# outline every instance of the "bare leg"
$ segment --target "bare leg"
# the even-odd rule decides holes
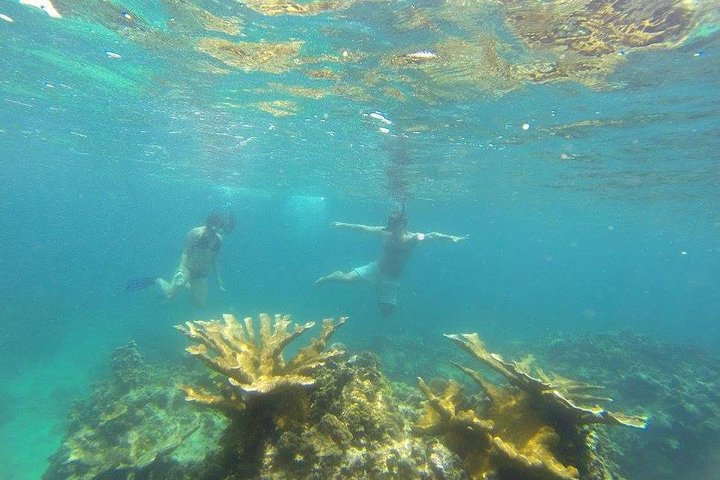
[[[155,282],[161,290],[163,294],[166,298],[173,298],[177,293],[179,289],[176,285],[168,282],[162,278],[156,278]]]
[[[357,282],[360,278],[357,272],[353,270],[353,271],[346,273],[338,270],[326,276],[320,277],[315,281],[315,285],[318,286],[322,284],[327,282],[342,283],[352,283]]]
[[[191,297],[196,306],[201,307],[205,305],[207,295],[208,287],[207,278],[198,278],[190,281],[190,291]]]
[[[186,283],[182,274],[177,272],[171,281],[172,282],[168,282],[162,278],[157,278],[155,282],[161,290],[163,294],[167,298],[174,298],[178,292]]]

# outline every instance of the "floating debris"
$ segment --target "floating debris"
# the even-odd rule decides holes
[[[33,107],[33,105],[26,103],[10,99],[6,98],[5,97],[4,101],[14,104],[29,107]]]
[[[369,117],[380,121],[385,124],[390,125],[392,124],[392,121],[388,119],[378,112],[373,112],[368,115]]]
[[[425,50],[409,53],[406,57],[413,60],[430,60],[438,58],[437,54],[431,51]]]

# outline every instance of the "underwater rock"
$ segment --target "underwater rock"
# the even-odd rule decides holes
[[[380,478],[422,479],[466,479],[459,457],[435,440],[414,434],[413,424],[419,413],[419,403],[408,403],[402,388],[399,396],[394,386],[380,372],[377,357],[369,353],[360,353],[347,360],[335,359],[319,371],[316,386],[310,393],[310,408],[307,422],[293,426],[282,434],[277,442],[267,443],[259,478],[338,478],[357,479]]]
[[[111,369],[113,377],[118,386],[123,386],[129,389],[135,387],[139,386],[147,382],[149,375],[149,370],[137,348],[136,341],[130,341],[126,345],[116,348],[111,355]]]
[[[504,20],[509,28],[539,61],[541,57],[554,58],[550,64],[540,61],[518,67],[518,72],[537,82],[572,80],[596,88],[605,88],[609,86],[605,77],[624,61],[628,52],[655,49],[671,49],[683,44],[702,17],[705,8],[701,2],[690,2],[678,0],[637,0],[630,2],[619,2],[611,0],[551,0],[540,2],[524,0],[501,0]]]
[[[245,0],[244,6],[260,14],[269,16],[280,15],[290,15],[303,16],[316,15],[323,12],[341,10],[347,9],[354,4],[357,0],[314,0],[299,2],[295,2],[284,0]]]
[[[110,379],[95,385],[90,398],[75,403],[69,416],[68,432],[61,446],[51,459],[51,465],[43,476],[44,480],[73,480],[107,478],[186,478],[182,472],[188,472],[215,448],[226,422],[223,417],[212,412],[199,412],[183,402],[177,390],[177,384],[190,380],[190,374],[176,368],[151,367],[143,362],[135,344],[132,342],[112,353],[113,374]]]
[[[234,42],[219,38],[204,38],[199,41],[197,48],[200,52],[206,53],[229,67],[247,72],[258,71],[276,74],[286,73],[296,67],[300,59],[299,54],[304,42],[298,41],[273,43],[265,42]]]

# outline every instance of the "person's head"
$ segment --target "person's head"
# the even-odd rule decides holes
[[[386,230],[392,233],[400,233],[404,231],[407,226],[408,222],[407,216],[405,213],[404,209],[402,210],[393,210],[390,214],[387,219],[385,230]]]
[[[223,232],[226,226],[226,221],[224,217],[218,213],[212,213],[205,219],[205,226],[208,232],[219,233]]]
[[[208,232],[223,234],[231,233],[235,226],[235,218],[231,213],[226,217],[216,212],[212,212],[206,219],[205,224]]]

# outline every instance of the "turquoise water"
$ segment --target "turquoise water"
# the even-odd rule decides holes
[[[595,65],[613,64],[605,72],[539,83],[519,68],[561,59],[563,53],[526,44],[504,15],[503,4],[449,2],[338,2],[335,8],[312,15],[270,15],[250,2],[59,2],[54,5],[63,17],[54,18],[37,8],[7,0],[0,3],[0,166],[0,323],[0,479],[40,479],[64,434],[68,407],[106,373],[109,351],[134,338],[149,361],[180,359],[186,341],[171,326],[189,320],[218,317],[222,313],[289,312],[299,321],[347,315],[352,319],[339,338],[352,346],[356,339],[416,332],[422,336],[475,330],[497,346],[561,335],[626,330],[655,339],[717,351],[720,340],[720,165],[720,39],[711,2],[699,3],[686,37],[645,49],[616,43],[611,53],[587,55]],[[336,269],[350,270],[377,257],[378,239],[329,227],[332,220],[378,225],[399,202],[406,204],[411,230],[470,236],[466,242],[420,245],[403,275],[398,311],[389,319],[379,315],[371,287],[330,285],[316,290],[313,280]],[[213,210],[234,214],[239,224],[223,246],[220,265],[228,291],[220,292],[212,282],[206,307],[196,309],[185,296],[168,303],[151,289],[131,295],[123,288],[128,277],[169,275],[175,267],[187,232]],[[251,44],[231,57],[208,54],[207,39]]]

